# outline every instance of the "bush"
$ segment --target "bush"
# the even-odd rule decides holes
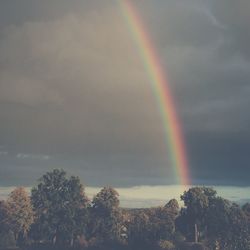
[[[162,250],[174,250],[175,248],[174,244],[172,242],[165,240],[160,240],[158,243],[159,249]]]

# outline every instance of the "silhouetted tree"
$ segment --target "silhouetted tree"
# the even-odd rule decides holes
[[[181,200],[183,200],[186,208],[182,211],[182,217],[186,217],[186,223],[193,228],[193,239],[196,243],[203,228],[204,229],[205,225],[204,225],[208,209],[211,201],[215,199],[216,195],[216,191],[211,188],[203,187],[195,187],[193,188],[188,189],[190,190],[183,192],[185,193],[181,196]]]
[[[36,187],[32,189],[32,202],[36,212],[36,222],[34,226],[34,231],[43,238],[52,240],[53,244],[58,243],[58,240],[62,242],[67,242],[72,245],[75,238],[80,234],[84,233],[86,229],[86,221],[88,200],[86,196],[82,185],[79,178],[73,176],[67,179],[65,171],[56,169],[43,175]]]
[[[218,243],[220,249],[226,249],[230,250],[239,249],[250,250],[250,234],[249,229],[247,225],[247,219],[244,213],[240,207],[236,204],[232,204],[228,201],[221,199],[226,201],[227,205],[223,207],[219,213],[217,212],[214,216],[214,221],[216,220],[220,221],[218,222],[210,229],[216,231],[216,235],[214,232],[214,237],[219,236]],[[223,212],[224,209],[224,214]]]
[[[216,195],[216,191],[211,188],[203,187],[192,187],[181,196],[185,206],[180,209],[177,200],[172,199],[163,207],[157,207],[141,209],[123,209],[119,207],[119,193],[111,187],[104,187],[93,199],[91,204],[88,200],[78,177],[67,177],[64,170],[52,170],[41,177],[37,186],[32,189],[31,201],[27,191],[23,188],[16,188],[8,197],[7,201],[0,201],[0,248],[14,246],[17,240],[24,239],[28,233],[34,240],[43,241],[46,249],[51,249],[51,244],[57,244],[62,250],[74,244],[76,238],[79,246],[90,249],[137,249],[151,250],[198,249],[237,250],[250,250],[250,204],[246,203],[242,208],[231,202]]]
[[[119,201],[118,196],[119,196],[118,192],[114,189],[110,187],[104,187],[93,199],[92,204],[92,208],[90,209],[91,213],[91,217],[92,219],[89,225],[90,232],[89,234],[90,238],[95,238],[97,242],[109,244],[121,241],[121,234],[123,225],[121,209],[120,211],[119,206]]]

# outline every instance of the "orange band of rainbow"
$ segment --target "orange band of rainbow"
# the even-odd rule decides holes
[[[140,52],[141,57],[150,78],[151,87],[158,104],[163,123],[166,140],[170,152],[171,162],[176,173],[179,182],[183,185],[190,185],[189,169],[186,154],[185,145],[180,124],[176,112],[173,98],[170,89],[167,77],[161,65],[160,60],[146,30],[136,9],[131,0],[119,0],[123,14],[136,42]]]

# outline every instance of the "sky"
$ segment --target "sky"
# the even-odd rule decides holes
[[[176,199],[181,207],[184,206],[183,201],[181,201],[180,196],[186,189],[187,191],[189,187],[185,187],[178,185],[168,185],[166,186],[141,186],[125,187],[121,187],[115,188],[119,195],[120,206],[124,208],[147,208],[166,205],[168,201],[172,199]],[[217,195],[229,200],[237,204],[242,205],[250,201],[249,196],[250,191],[250,187],[223,186],[209,186],[217,190]],[[87,196],[90,200],[101,190],[101,187],[85,187],[85,192]],[[1,187],[0,192],[0,199],[3,200],[7,199],[8,195],[16,188],[11,186],[7,187]],[[26,187],[26,191],[30,194],[31,187]]]
[[[133,37],[127,26],[117,0],[42,0],[1,0],[0,6],[0,187],[6,187],[22,185],[28,187],[36,184],[39,177],[47,171],[57,168],[63,168],[70,174],[79,175],[86,186],[97,187],[109,185],[119,188],[132,188],[136,186],[152,186],[177,185],[175,172],[169,162],[160,113],[149,83],[149,79]],[[250,115],[249,111],[250,101],[250,15],[250,2],[246,0],[134,0],[134,4],[140,15],[162,63],[162,67],[167,74],[185,139],[191,177],[193,185],[206,185],[238,187],[250,186]]]

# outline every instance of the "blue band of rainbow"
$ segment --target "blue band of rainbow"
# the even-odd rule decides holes
[[[131,0],[119,0],[124,17],[139,49],[141,57],[150,80],[151,87],[160,110],[164,129],[165,137],[170,153],[167,155],[171,157],[171,162],[179,182],[181,184],[186,186],[191,184],[189,173],[189,170],[185,145],[179,120],[177,115],[173,98],[170,89],[168,79],[166,73],[163,69],[159,58],[147,32],[143,24],[139,14]]]

